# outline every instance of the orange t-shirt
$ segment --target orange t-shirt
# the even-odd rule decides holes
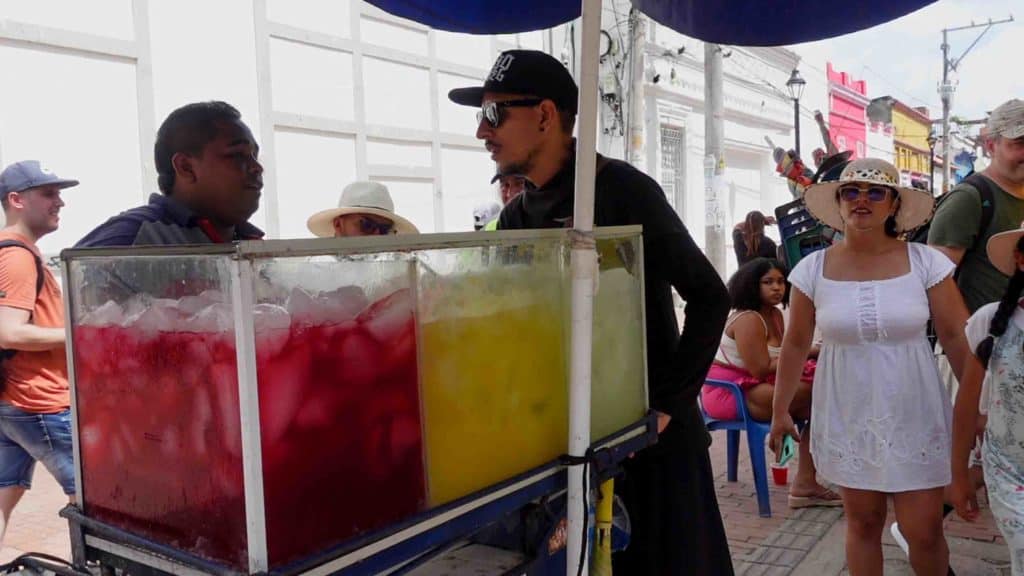
[[[63,346],[51,350],[34,352],[18,351],[13,358],[4,361],[4,369],[7,374],[6,385],[0,399],[26,411],[38,413],[55,413],[70,407],[70,399],[65,350]],[[32,254],[18,246],[0,249],[0,305],[28,311],[32,314],[30,323],[42,327],[63,328],[63,306],[60,286],[49,269],[44,266],[45,277],[42,289],[36,298],[37,267]],[[18,240],[31,248],[38,255],[38,249],[31,240],[19,234],[3,231],[0,235],[0,240]]]

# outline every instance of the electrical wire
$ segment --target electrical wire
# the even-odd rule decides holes
[[[29,568],[38,572],[49,571],[61,576],[93,576],[88,572],[80,571],[74,567],[71,563],[61,558],[47,554],[41,553],[26,553],[17,557],[10,562],[0,566],[0,574],[10,574],[21,568]]]

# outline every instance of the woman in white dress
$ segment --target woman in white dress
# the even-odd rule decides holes
[[[924,224],[932,214],[933,200],[928,193],[899,185],[899,173],[891,164],[875,158],[852,161],[836,181],[813,185],[805,193],[806,208],[821,222],[843,232],[843,240],[826,250],[815,252],[801,260],[791,273],[792,294],[790,320],[778,366],[770,441],[776,450],[785,435],[799,438],[789,410],[816,325],[823,337],[814,384],[810,445],[819,474],[841,488],[847,523],[846,557],[851,576],[882,575],[881,537],[887,512],[887,497],[893,496],[897,520],[908,542],[911,565],[917,575],[947,575],[948,551],[942,530],[944,486],[950,483],[951,407],[926,336],[927,321],[932,315],[940,341],[958,375],[969,352],[963,332],[968,313],[952,277],[955,267],[947,257],[926,245],[899,241],[898,234]]]

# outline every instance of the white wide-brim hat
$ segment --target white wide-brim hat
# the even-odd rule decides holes
[[[394,205],[387,188],[379,182],[357,181],[346,186],[343,190],[337,208],[325,210],[314,214],[307,220],[307,227],[313,234],[319,237],[334,237],[334,220],[339,216],[349,214],[367,214],[386,218],[394,223],[394,229],[397,234],[418,234],[418,230],[412,222],[394,213]]]
[[[1002,273],[1007,276],[1013,276],[1017,270],[1017,266],[1014,257],[1014,251],[1020,238],[1024,235],[1024,224],[1023,222],[1020,229],[999,233],[991,236],[987,243],[987,256],[992,265]]]
[[[874,158],[866,158],[852,161],[845,167],[837,180],[810,185],[804,192],[804,202],[811,215],[824,224],[839,231],[844,230],[845,224],[842,219],[836,194],[837,189],[847,183],[860,183],[880,185],[897,190],[900,202],[896,217],[896,232],[908,231],[919,227],[931,218],[934,208],[934,200],[928,192],[900,185],[899,171],[891,164],[883,160]]]

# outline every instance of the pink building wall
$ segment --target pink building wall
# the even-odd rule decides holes
[[[869,103],[866,81],[853,79],[848,73],[836,71],[830,61],[827,65],[827,75],[829,83],[829,121],[830,135],[840,151],[850,150],[854,152],[853,159],[867,157],[867,119],[866,110]]]

